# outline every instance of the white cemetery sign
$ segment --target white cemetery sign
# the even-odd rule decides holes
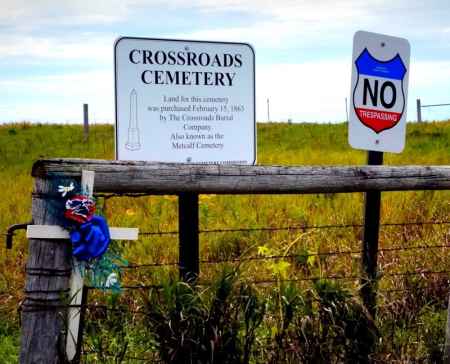
[[[116,158],[122,160],[141,160],[162,162],[254,164],[256,159],[255,106],[255,56],[252,47],[244,43],[193,41],[122,37],[117,40],[114,47],[115,59],[116,137]]]

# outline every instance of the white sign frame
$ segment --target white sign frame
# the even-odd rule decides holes
[[[408,85],[410,70],[409,64],[410,56],[410,45],[407,39],[363,31],[357,31],[353,39],[352,74],[351,79],[349,123],[348,135],[349,143],[353,148],[372,151],[401,153],[405,145]]]
[[[256,149],[255,56],[254,48],[249,43],[133,37],[119,37],[114,45],[115,91],[115,159],[200,164],[256,164]],[[206,102],[202,105],[209,105],[210,109],[225,110],[223,114],[212,112],[208,114],[215,118],[210,124],[203,120],[193,124],[185,123],[196,127],[204,127],[208,132],[189,133],[179,127],[183,122],[171,120],[161,121],[163,99],[161,95],[164,91],[161,84],[156,85],[158,76],[154,79],[146,79],[147,75],[155,75],[158,70],[150,68],[156,66],[166,72],[168,65],[139,64],[136,70],[141,82],[150,81],[151,85],[124,86],[127,79],[124,75],[124,50],[126,41],[128,45],[139,44],[142,53],[151,46],[161,51],[169,52],[176,48],[187,52],[209,47],[217,52],[228,50],[230,54],[241,49],[241,69],[237,69],[235,57],[233,72],[235,79],[227,78],[217,79],[218,68],[227,69],[224,63],[215,69],[216,82],[220,81],[220,90],[209,87],[208,91],[215,100],[226,100],[227,104],[218,102],[215,106]],[[207,89],[198,84],[166,87],[168,96],[175,96],[174,91],[179,96],[205,95]],[[191,144],[187,141],[183,144],[171,138],[178,138],[198,137],[210,139],[204,143]],[[150,138],[156,143],[146,142],[151,145],[143,146],[142,135],[149,132],[155,135]],[[135,63],[140,53],[128,51],[129,62]],[[145,126],[139,135],[142,119],[151,124]],[[197,152],[197,146],[205,146],[205,151]],[[222,121],[221,116],[231,117],[231,121]],[[197,73],[196,68],[190,65],[191,74]],[[140,93],[144,93],[145,101],[141,101]],[[178,69],[185,70],[187,66],[182,64]],[[128,112],[125,96],[128,91]],[[153,105],[148,104],[150,97],[154,100]],[[128,132],[125,131],[124,123],[128,123]],[[136,82],[138,76],[134,75],[132,82]],[[204,73],[211,73],[209,66]],[[146,68],[150,72],[143,76]],[[193,149],[181,150],[186,146]],[[151,97],[148,92],[159,97]],[[129,113],[129,121],[124,117]],[[223,97],[213,96],[222,93]],[[175,101],[174,106],[181,105]],[[146,87],[145,92],[139,91]],[[193,117],[197,111],[192,111]],[[207,116],[199,115],[202,119]],[[162,123],[166,123],[165,130]],[[229,86],[228,90],[223,86]],[[232,92],[239,96],[233,96]],[[223,138],[222,142],[217,138]],[[250,68],[251,74],[247,72]]]

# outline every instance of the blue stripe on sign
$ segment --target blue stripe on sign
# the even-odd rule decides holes
[[[366,47],[363,52],[358,57],[355,62],[359,74],[360,74],[391,79],[402,80],[407,70],[399,54],[398,53],[395,57],[388,61],[380,61],[374,58],[369,52]]]

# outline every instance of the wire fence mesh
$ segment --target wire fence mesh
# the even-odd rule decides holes
[[[433,324],[443,330],[446,318],[442,313],[446,306],[449,287],[450,265],[446,264],[441,267],[431,266],[417,262],[417,255],[424,251],[430,252],[437,251],[436,256],[441,258],[449,257],[450,251],[449,239],[450,235],[448,219],[439,221],[422,221],[386,223],[381,224],[381,231],[389,230],[386,234],[391,234],[393,229],[414,229],[420,235],[419,229],[432,229],[440,243],[429,244],[425,241],[419,243],[385,246],[381,245],[379,250],[380,266],[378,297],[378,320],[382,334],[379,345],[390,362],[404,362],[404,358],[409,358],[407,362],[422,362],[420,358],[427,342],[427,335],[432,335],[428,326],[417,317],[419,308],[428,304],[427,299],[434,299],[433,305],[440,307],[441,313],[435,317],[430,315]],[[262,264],[280,261],[295,261],[300,259],[302,263],[310,257],[317,259],[355,257],[361,255],[362,249],[353,249],[318,251],[303,251],[299,254],[257,254],[254,250],[237,257],[199,259],[203,270],[210,266],[225,264]],[[351,274],[343,274],[333,273],[333,266],[329,269],[323,269],[319,275],[310,270],[299,267],[295,271],[296,276],[283,277],[270,275],[263,277],[247,277],[247,283],[265,289],[272,289],[283,284],[296,284],[306,289],[310,283],[321,279],[351,282],[351,287],[356,290],[360,284],[359,265],[353,265],[350,270]],[[244,227],[201,230],[200,233],[205,236],[230,233],[276,233],[282,231],[296,231],[305,232],[310,230],[325,231],[332,229],[352,229],[360,232],[363,224],[329,224],[327,225],[308,225]],[[87,319],[99,319],[98,313],[102,312],[101,318],[106,319],[111,311],[134,316],[145,316],[146,312],[137,305],[124,305],[120,307],[113,307],[100,303],[94,293],[93,300],[97,303],[85,305],[85,309],[97,312],[93,317]],[[169,269],[175,276],[178,268],[178,260],[169,261],[131,262],[122,266],[125,276],[131,272],[164,269]],[[398,256],[406,253],[410,260],[409,269],[398,270],[387,267],[383,268],[383,260],[387,254]],[[137,291],[160,290],[163,286],[154,282],[150,284],[141,281],[154,275],[150,273],[139,276],[140,283],[123,285],[124,295],[131,295],[125,291]],[[127,357],[126,362],[141,361],[160,362],[154,346],[139,356]],[[156,238],[166,236],[177,237],[178,231],[145,231],[140,232],[142,236]],[[197,285],[210,287],[214,282],[209,279],[204,279],[201,275]],[[102,354],[90,348],[85,348],[84,354],[88,357]],[[434,344],[442,351],[442,342]],[[130,298],[130,302],[136,302],[136,297]],[[90,287],[90,291],[96,291],[95,287]],[[417,301],[418,295],[423,301]],[[407,243],[410,239],[403,239]]]

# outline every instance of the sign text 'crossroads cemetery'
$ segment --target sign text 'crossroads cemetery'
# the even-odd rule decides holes
[[[153,39],[124,37],[117,40],[115,44],[116,126],[116,158],[123,160],[141,160],[163,162],[214,163],[254,164],[256,158],[255,125],[255,58],[253,49],[247,44]]]

